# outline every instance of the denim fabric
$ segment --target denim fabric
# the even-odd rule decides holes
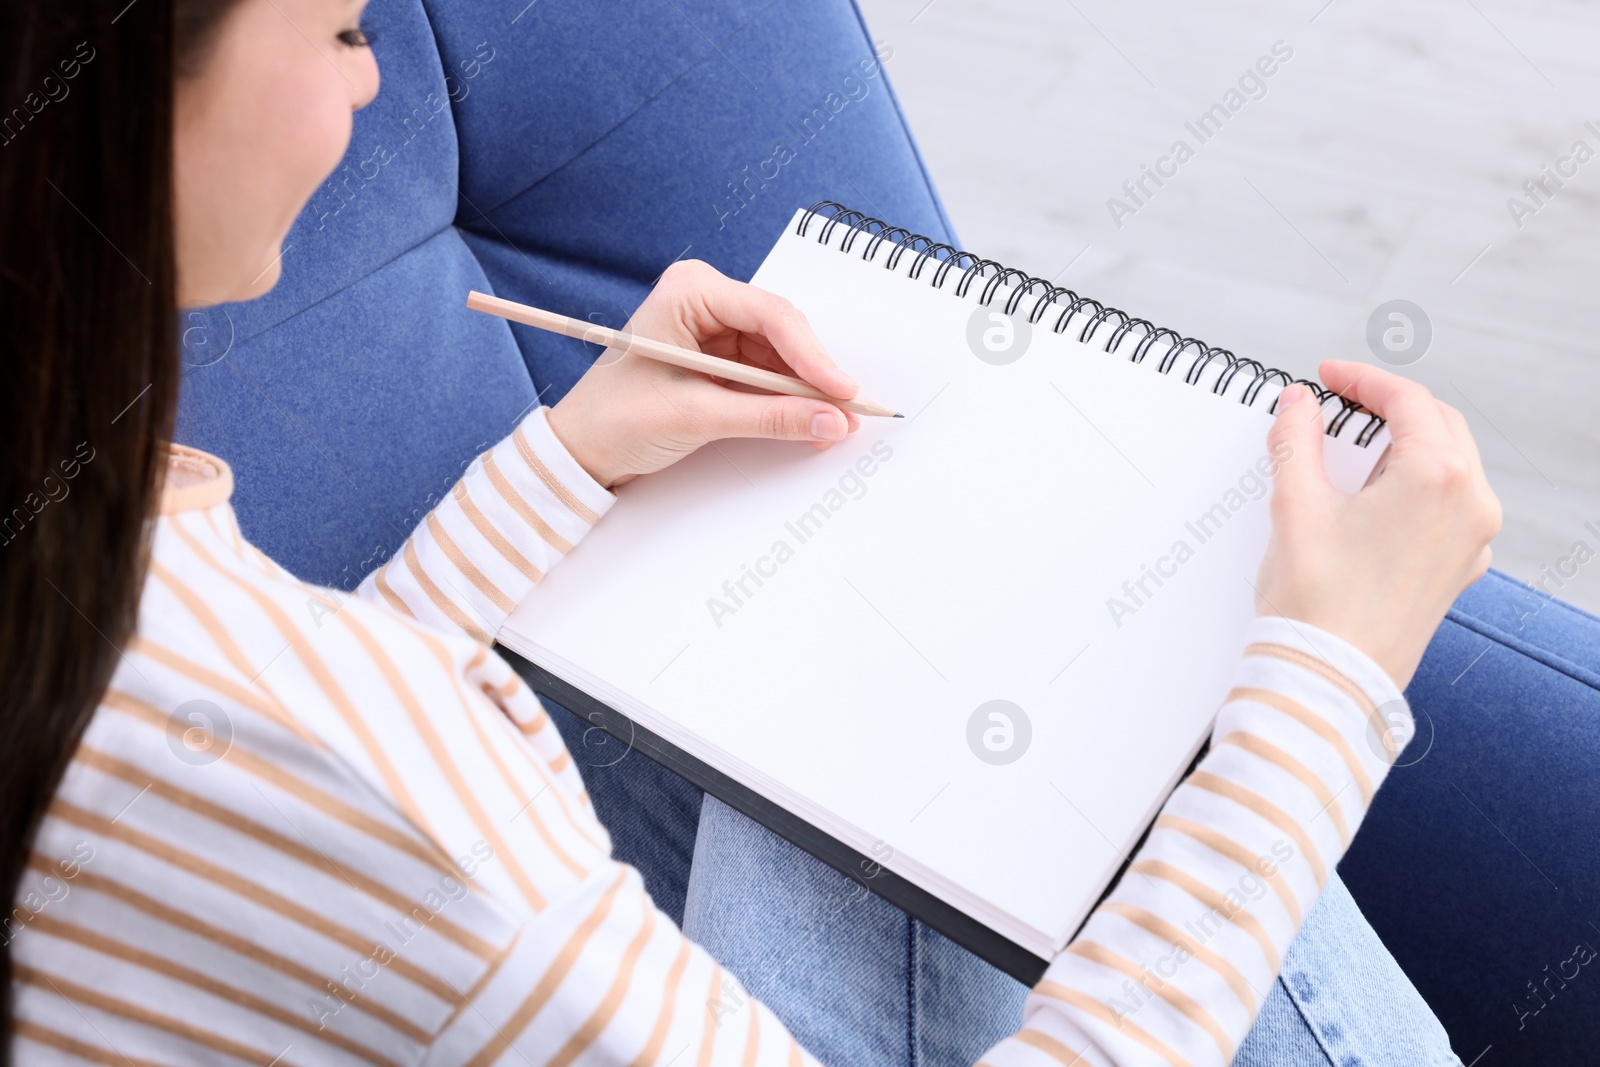
[[[884,1067],[970,1067],[995,1043],[1019,1028],[1027,989],[839,873],[711,797],[703,805],[683,929],[735,975],[748,993],[768,1005],[822,1064]],[[1442,1027],[1367,924],[1358,907],[1335,875],[1285,956],[1282,972],[1233,1062],[1239,1067],[1447,1067],[1459,1064]]]
[[[1338,875],[1333,876],[1285,956],[1282,971],[1257,1020],[1235,1056],[1235,1067],[1273,1067],[1280,1064],[1326,1064],[1330,1067],[1375,1067],[1393,1064],[1420,1067],[1449,1067],[1461,1064],[1441,1023],[1375,933]]]
[[[1339,870],[1378,934],[1447,1026],[1457,1050],[1468,1063],[1488,1049],[1483,1065],[1593,1063],[1600,1034],[1600,958],[1584,965],[1600,948],[1600,778],[1595,770],[1600,744],[1600,621],[1493,572],[1465,594],[1437,635],[1407,693],[1418,721],[1418,734],[1388,778]]]
[[[1018,1028],[1026,988],[875,895],[710,796],[703,803],[683,924],[684,933],[707,949],[755,997],[772,1009],[810,1052],[826,1065],[888,1067],[970,1067],[995,1041]]]
[[[675,3],[373,0],[368,10],[384,84],[375,102],[357,115],[348,157],[312,199],[285,242],[282,281],[264,299],[184,315],[186,362],[177,438],[227,458],[240,478],[235,503],[250,538],[300,577],[348,588],[390,551],[481,447],[505,434],[532,402],[557,400],[593,357],[585,345],[465,311],[465,289],[477,287],[609,323],[621,320],[674,258],[701,257],[736,277],[748,277],[795,208],[825,197],[844,201],[923,233],[948,240],[951,230],[889,86],[896,58],[868,79],[859,66],[874,48],[850,0],[679,0]],[[1409,693],[1438,729],[1437,745],[1421,763],[1394,773],[1345,866],[1346,880],[1372,922],[1470,1057],[1493,1042],[1496,1062],[1569,1062],[1600,1043],[1600,981],[1550,979],[1580,939],[1598,947],[1600,879],[1595,828],[1600,786],[1590,768],[1600,750],[1600,623],[1494,573],[1465,594]],[[681,909],[699,792],[636,754],[609,766],[610,754],[585,766],[586,783],[622,857],[640,867],[659,903],[672,915]],[[588,726],[558,708],[552,712],[576,752]],[[764,166],[781,140],[793,151],[786,163]]]

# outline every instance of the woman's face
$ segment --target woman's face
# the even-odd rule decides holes
[[[192,77],[180,77],[175,84],[174,184],[179,305],[193,307],[252,298],[270,290],[280,276],[283,240],[304,204],[342,158],[350,138],[353,112],[370,102],[378,90],[378,70],[371,51],[360,43],[359,19],[366,0],[239,0],[220,25],[202,69]]]

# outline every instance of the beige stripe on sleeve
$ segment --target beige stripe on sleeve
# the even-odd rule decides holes
[[[513,435],[518,452],[529,467],[546,487],[568,510],[591,526],[599,522],[600,516],[587,506],[559,480],[539,458],[531,445],[523,435],[523,426],[519,425]]]
[[[659,1057],[670,1029],[674,1017],[680,984],[691,955],[690,942],[684,937],[680,942],[677,954],[667,974],[663,996],[663,1002],[656,1022],[644,1047],[631,1063],[629,1067],[650,1067]]]
[[[570,1067],[596,1040],[610,1023],[627,994],[635,975],[639,959],[655,930],[657,914],[647,897],[644,902],[644,918],[639,930],[617,962],[617,972],[606,994],[594,1011],[571,1037],[547,1062],[545,1067]]]
[[[1241,844],[1209,827],[1178,816],[1163,814],[1153,823],[1156,829],[1168,829],[1181,833],[1248,870],[1260,873],[1257,865],[1260,858],[1253,855]],[[1296,929],[1303,923],[1301,907],[1285,880],[1279,877],[1281,869],[1275,867],[1271,874],[1264,874],[1263,878],[1272,888],[1283,904]]]
[[[1271,801],[1231,780],[1204,770],[1196,770],[1183,784],[1228,799],[1248,809],[1293,839],[1311,869],[1319,891],[1325,884],[1327,875],[1326,866],[1314,844],[1301,824]]]
[[[539,795],[529,797],[508,766],[500,749],[487,734],[479,717],[465,699],[465,695],[458,687],[457,694],[463,715],[471,726],[473,734],[485,756],[494,767],[506,789],[516,799],[518,813],[530,823],[553,857],[574,877],[582,880],[589,872],[567,852],[556,839],[543,819],[533,806]],[[443,649],[434,648],[435,654],[440,657],[445,669],[449,670],[448,655]]]
[[[498,1060],[502,1051],[511,1047],[532,1020],[554,995],[570,972],[595,932],[603,925],[613,906],[627,876],[626,870],[620,872],[592,911],[574,931],[538,982],[494,1038],[466,1062],[465,1067],[486,1067]]]
[[[589,827],[601,828],[591,812],[584,818],[580,818],[572,809],[566,789],[557,785],[550,766],[523,737],[520,725],[502,713],[494,715],[491,721],[504,737],[504,748],[493,744],[490,749],[496,753],[510,751],[528,767],[542,783],[551,786],[549,790],[570,826],[579,837],[599,851],[609,854],[609,848],[603,845],[590,831]],[[458,698],[465,703],[466,697],[458,676],[451,674],[452,680],[457,687]],[[541,708],[539,716],[535,721],[541,726],[547,718]],[[444,655],[441,645],[436,651],[436,655]]]
[[[499,703],[510,701],[523,684],[518,676],[513,674],[507,682],[498,686],[485,685],[485,692]]]
[[[1343,813],[1335,804],[1336,797],[1317,774],[1295,757],[1267,740],[1247,731],[1235,731],[1219,739],[1214,743],[1232,745],[1275,765],[1299,781],[1314,795],[1321,805],[1320,810],[1329,815],[1339,834],[1341,845],[1347,848],[1350,842],[1348,825]]]
[[[404,617],[415,618],[415,614],[412,610],[396,592],[388,581],[388,571],[400,557],[397,555],[392,557],[380,568],[373,575],[374,585],[389,606],[397,613]]]
[[[1245,656],[1258,655],[1272,657],[1298,666],[1319,676],[1351,699],[1366,717],[1370,729],[1381,739],[1388,757],[1387,762],[1393,763],[1399,753],[1388,725],[1378,720],[1376,706],[1359,685],[1324,660],[1295,648],[1275,643],[1253,643],[1245,648]]]
[[[1104,1004],[1081,992],[1051,980],[1043,980],[1035,988],[1035,992],[1066,1003],[1112,1027],[1126,1033],[1136,1042],[1160,1056],[1171,1067],[1190,1067],[1189,1063],[1167,1046],[1152,1035],[1124,1017],[1120,1018]]]
[[[745,1004],[749,1017],[749,1025],[742,1063],[742,1067],[757,1067],[760,1048],[760,1014],[758,1004],[752,999],[747,999]]]
[[[1118,915],[1163,940],[1187,952],[1223,978],[1244,1008],[1252,1013],[1258,1010],[1263,996],[1234,965],[1212,950],[1193,941],[1186,933],[1165,920],[1142,908],[1121,903],[1108,903],[1102,906],[1107,912]]]
[[[1256,941],[1274,974],[1282,967],[1279,954],[1269,934],[1257,918],[1241,905],[1235,908],[1216,890],[1176,867],[1162,860],[1140,860],[1131,866],[1135,872],[1167,881],[1186,892],[1215,913],[1244,930]]]
[[[425,521],[427,528],[446,557],[496,608],[509,614],[517,605],[501,590],[492,583],[467,557],[455,543],[435,514],[430,513]]]
[[[543,539],[559,553],[564,555],[571,550],[571,543],[554,530],[542,516],[520,495],[495,462],[492,453],[486,453],[483,458],[484,469],[492,485],[508,505]]]
[[[516,720],[507,702],[525,687],[520,678],[501,660],[497,665],[508,672],[508,682],[493,691],[491,699],[495,700],[499,713],[490,720],[507,735],[504,742],[483,741],[487,750],[499,766],[499,757],[506,749],[518,753],[544,786],[555,786],[552,770],[556,776],[572,761],[563,745],[548,765],[537,755],[532,746],[511,735],[506,727],[514,726],[525,738],[537,734],[550,719],[530,690],[528,703],[535,708],[535,716],[526,723]],[[599,852],[609,854],[609,847],[602,845],[589,830],[596,820],[591,816],[581,820],[569,805],[564,788],[553,789],[558,804],[571,827],[581,839]],[[459,673],[454,670],[448,650],[431,634],[423,632],[422,636],[446,670],[464,708],[469,704]],[[479,649],[468,664],[467,673],[475,672],[490,655],[488,649]],[[581,794],[580,799],[587,805],[587,794]],[[471,720],[476,727],[480,721],[472,716]]]
[[[1015,1039],[1049,1056],[1065,1067],[1074,1067],[1084,1059],[1083,1054],[1074,1051],[1058,1040],[1036,1029],[1024,1027],[1014,1035]]]
[[[491,819],[447,748],[435,725],[385,648],[350,612],[340,618],[370,657],[401,704],[418,736],[449,785],[452,793],[498,856],[504,857],[507,870],[531,908],[540,912],[546,905],[545,897],[517,859],[499,831],[500,820]],[[431,640],[425,632],[422,637],[431,644]]]
[[[719,1021],[714,1008],[720,993],[724,973],[720,966],[713,964],[711,979],[704,1015],[706,1019],[699,1051],[696,1062],[696,1067],[710,1067],[713,1058]]]
[[[1358,757],[1345,738],[1332,724],[1295,701],[1272,690],[1250,687],[1237,687],[1230,691],[1226,699],[1229,703],[1242,700],[1261,704],[1279,712],[1299,723],[1316,734],[1337,752],[1349,771],[1366,805],[1370,805],[1374,794],[1374,788]]]
[[[1231,1062],[1235,1051],[1232,1043],[1223,1029],[1199,1003],[1172,984],[1151,975],[1126,958],[1106,947],[1088,939],[1081,938],[1069,946],[1067,951],[1122,974],[1156,995],[1196,1025],[1204,1029],[1216,1044],[1225,1062]]]
[[[463,712],[479,731],[480,742],[490,759],[498,765],[509,783],[509,772],[499,760],[507,750],[517,754],[544,785],[555,787],[550,767],[511,730],[517,725],[500,708],[490,721],[506,735],[503,747],[483,735],[479,718],[473,715],[468,698],[469,686],[464,686],[462,676],[455,668],[451,653],[437,635],[425,628],[417,628],[415,634],[430,650],[450,681]],[[550,790],[573,831],[584,841],[600,852],[608,852],[586,827],[585,823],[594,824],[594,818],[579,819],[570,806],[564,789],[557,787]],[[489,654],[487,649],[478,649],[469,664],[469,670]],[[568,869],[587,874],[579,864]],[[539,713],[541,720],[545,717],[541,706]]]
[[[486,517],[471,496],[464,481],[458,483],[453,494],[464,515],[485,540],[509,563],[530,581],[536,583],[542,580],[543,572],[518,551]]]
[[[483,644],[491,644],[492,638],[476,620],[472,618],[443,592],[421,565],[413,540],[407,540],[403,554],[408,571],[432,604],[456,626]]]

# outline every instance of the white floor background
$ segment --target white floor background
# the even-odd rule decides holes
[[[1539,206],[1522,189],[1582,141],[1600,154],[1600,5],[1564,0],[1518,3],[1507,0],[1226,0],[1201,5],[1171,0],[861,0],[872,34],[895,49],[887,68],[965,247],[1246,356],[1307,376],[1327,356],[1376,361],[1366,344],[1366,321],[1379,304],[1398,297],[1420,304],[1433,324],[1433,346],[1406,372],[1467,415],[1508,516],[1496,546],[1496,566],[1528,582],[1558,568],[1582,540],[1598,557],[1546,587],[1575,604],[1600,611],[1600,527],[1600,157],[1588,162]],[[1204,145],[1187,128],[1281,40],[1293,55]],[[1181,139],[1199,151],[1118,227],[1106,202]],[[1515,195],[1538,210],[1515,220],[1506,200]]]

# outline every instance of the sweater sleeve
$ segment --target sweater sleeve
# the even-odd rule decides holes
[[[988,1052],[980,1067],[1103,1067],[1157,1064],[1225,1065],[1254,1021],[1287,948],[1350,840],[1380,782],[1410,732],[1410,713],[1393,684],[1364,654],[1329,633],[1279,617],[1255,620],[1231,690],[1216,720],[1212,749],[1169,800],[1126,874],[1030,995],[1020,1030]],[[768,1010],[655,910],[635,873],[608,860],[531,922],[431,1048],[428,1064],[546,1062],[587,1062],[763,1067],[799,1067],[815,1063]]]
[[[510,435],[476,459],[447,498],[434,508],[391,559],[361,582],[357,595],[439,628],[462,631],[487,644],[530,590],[599,520],[617,499],[576,462],[550,428],[547,407],[534,410]]]
[[[1383,778],[1412,731],[1410,711],[1391,679],[1362,652],[1330,633],[1282,617],[1254,619],[1230,690],[1216,719],[1211,750],[1167,802],[1128,871],[1028,997],[1022,1029],[988,1052],[982,1067],[1228,1063],[1262,1007],[1288,947],[1350,841]],[[543,1049],[555,1034],[534,1021],[559,1002],[555,1016],[578,1027],[562,1039],[591,1054],[603,1048],[619,1062],[659,1062],[679,1052],[691,1063],[795,1064],[812,1062],[770,1014],[657,914],[626,869],[607,865],[527,929],[433,1049],[433,1062],[493,1062],[526,1042]],[[358,594],[420,620],[490,641],[517,604],[607,511],[616,498],[587,475],[555,437],[542,407],[479,459],[390,561],[364,581]]]
[[[1410,710],[1391,678],[1365,654],[1326,631],[1277,616],[1255,619],[1231,690],[1218,714],[1210,751],[1170,798],[1122,879],[1040,981],[1026,1003],[1023,1029],[988,1052],[984,1067],[1042,1067],[1046,1065],[1227,1064],[1253,1023],[1280,969],[1283,954],[1342,856],[1379,786],[1413,729]]]

